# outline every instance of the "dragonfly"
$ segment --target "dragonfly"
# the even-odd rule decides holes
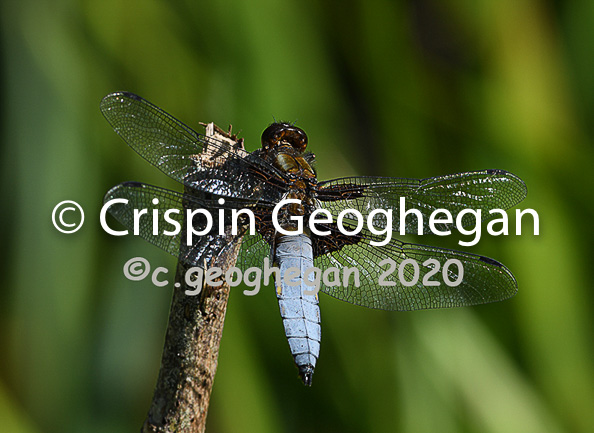
[[[206,133],[199,133],[143,98],[128,92],[117,92],[105,96],[100,105],[101,111],[116,133],[144,159],[184,186],[184,192],[177,192],[138,182],[125,182],[110,189],[103,200],[126,199],[108,208],[109,212],[126,227],[134,228],[134,209],[178,210],[172,218],[204,233],[188,244],[183,231],[174,235],[154,233],[151,219],[140,220],[139,235],[190,266],[205,267],[215,259],[232,251],[237,258],[235,266],[242,271],[262,266],[269,258],[282,273],[294,268],[299,271],[291,281],[279,277],[274,283],[288,344],[303,383],[309,387],[320,352],[321,332],[319,292],[352,304],[375,309],[401,311],[469,306],[508,299],[517,292],[517,283],[511,272],[499,261],[476,254],[401,241],[397,237],[400,232],[430,234],[436,227],[442,231],[456,228],[454,219],[440,221],[432,227],[429,216],[438,209],[457,215],[468,209],[480,210],[482,222],[494,217],[489,210],[513,208],[526,197],[526,185],[518,176],[504,170],[492,169],[419,179],[384,177],[347,177],[318,182],[314,154],[307,151],[308,137],[304,131],[291,123],[275,122],[263,131],[260,148],[251,152],[245,150],[243,139],[212,124],[202,124]],[[306,272],[310,268],[341,271],[354,268],[360,272],[358,281],[341,284],[328,278],[319,281]],[[232,221],[219,212],[248,208],[255,218],[237,218],[234,236],[222,236],[216,227],[222,225],[228,229]],[[189,223],[183,216],[186,209],[208,209],[216,220],[211,231],[203,217]],[[391,210],[395,216],[401,209],[401,198],[405,199],[406,207],[417,209],[421,217],[402,219],[386,213],[372,213],[376,209]],[[353,210],[368,218],[377,227],[359,225]],[[308,221],[314,212],[329,217],[318,220],[314,229]],[[277,227],[272,216],[280,202],[294,200],[277,212]],[[386,258],[402,271],[387,273]],[[376,228],[393,231],[388,243]],[[460,219],[462,227],[471,226],[474,221],[466,215]],[[305,227],[298,231],[295,217],[304,217]],[[311,290],[315,281],[318,291]],[[460,265],[446,267],[448,262]]]

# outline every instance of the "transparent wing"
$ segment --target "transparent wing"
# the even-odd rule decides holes
[[[321,283],[321,290],[331,296],[356,305],[387,310],[407,310],[461,306],[498,301],[514,295],[517,290],[517,284],[511,273],[500,263],[486,257],[455,251],[420,245],[404,243],[394,239],[388,245],[379,247],[370,245],[369,240],[383,240],[364,230],[358,243],[343,246],[340,250],[314,258],[314,265],[324,271],[335,267],[341,276],[345,268],[356,268],[361,280],[358,287],[353,283],[346,287]],[[113,188],[105,195],[104,203],[114,199],[127,199],[126,203],[112,204],[107,211],[133,233],[135,220],[134,209],[147,209],[148,213],[139,219],[138,235],[191,266],[202,266],[213,258],[232,249],[237,242],[242,242],[236,265],[243,272],[252,267],[262,268],[264,258],[270,256],[270,246],[261,235],[249,235],[247,226],[240,225],[237,236],[229,237],[219,235],[215,229],[204,235],[192,238],[188,247],[184,222],[186,209],[208,209],[213,217],[213,227],[218,227],[218,210],[222,208],[217,201],[179,193],[153,186],[136,182],[126,182]],[[416,261],[419,267],[418,282],[410,287],[403,285],[397,270],[390,270],[388,265],[380,266],[380,261],[391,257],[397,269],[407,258]],[[439,268],[428,285],[424,280],[435,264],[423,264],[429,259],[437,260]],[[407,265],[402,277],[407,281],[412,281],[415,277],[414,267]],[[199,219],[192,222],[194,230],[204,230],[205,220]],[[162,232],[175,230],[175,225],[170,221],[175,221],[182,230],[170,236]],[[444,266],[448,282],[455,282],[460,278],[460,284],[454,288],[448,285],[444,276]],[[446,262],[457,259],[461,266]],[[157,217],[153,220],[152,210],[157,210]],[[156,220],[157,234],[152,234]],[[383,273],[386,285],[379,280]],[[174,210],[165,218],[167,210]]]
[[[341,249],[315,258],[314,265],[323,271],[335,267],[343,283],[345,279],[343,273],[346,268],[355,268],[361,278],[358,288],[353,278],[347,287],[328,284],[321,281],[320,290],[335,298],[357,305],[376,309],[405,311],[409,310],[430,309],[466,306],[499,301],[513,296],[517,290],[517,283],[510,271],[500,263],[487,257],[457,251],[401,242],[395,239],[385,246],[374,246],[369,244],[370,240],[380,241],[379,237],[364,231],[360,242],[345,246]],[[401,277],[398,270],[405,260],[414,261],[418,267],[418,272],[412,263],[404,264]],[[389,262],[381,267],[380,263],[386,259],[392,261],[394,269]],[[416,282],[408,287],[404,282]],[[328,281],[332,280],[333,275],[328,275]],[[455,288],[451,285],[460,282]],[[427,262],[430,258],[436,262]]]
[[[245,151],[240,141],[235,139],[224,140],[198,133],[175,118],[137,95],[127,92],[118,92],[107,95],[101,102],[100,107],[106,119],[127,144],[146,160],[169,176],[193,189],[216,194],[222,197],[272,202],[282,199],[284,174],[254,154]]]
[[[138,236],[155,245],[189,265],[202,267],[212,259],[233,250],[237,242],[241,242],[237,265],[243,271],[251,267],[261,267],[265,256],[269,256],[270,246],[259,234],[249,235],[249,226],[238,224],[238,236],[219,235],[219,210],[240,209],[239,205],[232,202],[222,206],[215,199],[205,199],[195,195],[183,194],[162,188],[137,182],[126,182],[112,188],[105,196],[104,204],[113,199],[126,199],[127,203],[112,204],[107,210],[113,216],[133,234],[135,222],[134,210],[148,209],[148,213],[139,219]],[[187,209],[207,209],[213,218],[212,230],[204,235],[187,237],[187,213]],[[192,226],[197,232],[206,228],[206,219],[193,217]],[[157,210],[156,224],[158,228],[156,234],[152,233],[155,226],[152,211]],[[175,232],[176,224],[179,229],[177,233],[169,235],[164,232]],[[158,199],[157,205],[152,201]],[[229,224],[226,219],[224,225]]]
[[[442,223],[435,225],[439,231],[451,230],[454,226],[456,215],[464,209],[480,210],[483,222],[498,215],[488,214],[491,209],[508,209],[520,203],[526,196],[526,186],[522,180],[513,174],[503,170],[484,170],[423,179],[392,178],[380,177],[350,177],[321,182],[318,197],[320,207],[327,209],[336,218],[341,211],[348,209],[356,209],[366,217],[373,209],[393,210],[393,221],[392,230],[400,231],[400,198],[405,197],[406,210],[415,209],[419,210],[423,217],[423,234],[431,233],[429,225],[429,215],[438,208],[448,210],[453,216],[453,223]],[[417,219],[409,216],[405,222],[406,233],[418,233]],[[475,216],[466,213],[461,220],[462,226],[467,227],[475,224]],[[379,215],[374,218],[374,225],[385,227],[386,219]]]

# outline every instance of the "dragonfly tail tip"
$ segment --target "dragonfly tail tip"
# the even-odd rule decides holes
[[[305,386],[311,386],[312,384],[312,380],[313,376],[314,368],[311,364],[306,364],[308,365],[302,366],[300,368],[299,374]]]

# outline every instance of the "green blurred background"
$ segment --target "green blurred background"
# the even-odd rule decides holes
[[[540,216],[541,236],[533,236],[528,223],[522,236],[488,237],[469,250],[505,262],[519,281],[519,295],[499,304],[450,310],[397,313],[368,310],[322,296],[323,345],[311,390],[300,383],[286,341],[272,288],[252,298],[232,290],[208,421],[208,432],[594,432],[593,258],[594,8],[592,0],[366,1],[138,1],[8,1],[1,3],[1,178],[0,345],[0,432],[138,432],[148,409],[159,366],[171,289],[125,280],[121,268],[127,259],[140,255],[174,272],[175,260],[139,239],[110,237],[99,228],[98,215],[104,192],[120,181],[137,180],[181,190],[176,184],[131,151],[111,129],[98,110],[99,100],[110,91],[127,90],[140,94],[193,127],[208,120],[240,130],[250,151],[258,147],[260,134],[273,118],[294,121],[308,132],[320,179],[358,174],[406,177],[424,177],[489,168],[507,169],[524,179],[530,192],[520,208],[535,208]],[[65,235],[54,230],[50,217],[53,206],[64,199],[77,200],[87,213],[84,227],[77,234]],[[457,248],[456,240],[431,237],[420,242]]]

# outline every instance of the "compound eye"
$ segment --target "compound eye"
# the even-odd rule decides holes
[[[274,123],[264,130],[261,140],[263,148],[267,150],[283,145],[289,145],[302,153],[307,146],[308,140],[306,133],[302,129],[287,123]]]
[[[306,149],[308,142],[308,138],[306,134],[302,129],[297,127],[292,126],[284,130],[283,140],[289,144],[298,151],[302,152]]]
[[[279,133],[281,125],[277,123],[273,123],[263,131],[261,139],[262,147],[265,149],[269,149],[277,146],[279,141]]]

